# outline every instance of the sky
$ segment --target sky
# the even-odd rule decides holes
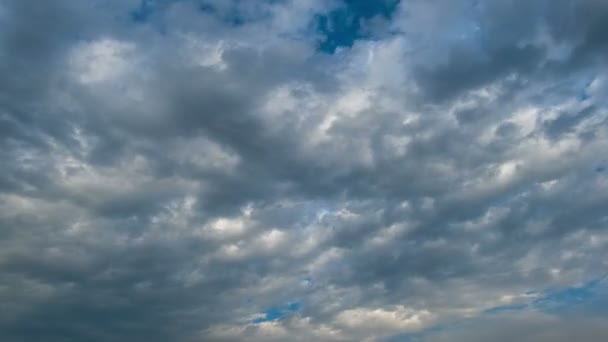
[[[248,0],[0,0],[0,342],[231,341],[541,342],[608,341],[608,2],[604,0]]]

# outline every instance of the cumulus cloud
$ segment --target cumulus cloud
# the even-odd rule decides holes
[[[600,0],[535,2],[307,0],[265,1],[166,0],[92,1],[60,0],[37,3],[11,0],[0,3],[0,158],[0,339],[8,341],[286,341],[501,341],[606,340],[605,309],[592,303],[604,302],[608,216],[604,207],[608,200],[606,72],[608,5]]]

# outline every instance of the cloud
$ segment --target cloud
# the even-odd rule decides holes
[[[568,341],[575,338],[581,338],[587,341],[602,341],[606,334],[605,321],[598,319],[587,319],[583,320],[577,319],[569,321],[540,314],[520,314],[518,318],[514,315],[495,317],[488,319],[481,319],[435,333],[420,339],[414,337],[413,341],[485,341],[489,339],[500,341],[510,341],[516,339],[522,341]]]
[[[33,5],[17,0],[0,4],[0,18],[6,28],[0,34],[0,268],[0,339],[8,341],[132,341],[310,341],[375,341],[405,338],[416,341],[507,340],[605,339],[604,312],[589,300],[575,300],[579,295],[603,298],[601,286],[589,288],[590,281],[605,276],[608,181],[603,168],[608,137],[603,27],[608,8],[602,1],[491,4],[473,1],[389,1],[373,5],[363,1],[266,1],[254,4],[241,1],[61,1]]]

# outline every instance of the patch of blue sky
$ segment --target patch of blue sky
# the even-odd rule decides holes
[[[548,292],[545,296],[537,299],[532,303],[533,307],[547,313],[556,314],[565,313],[569,311],[577,311],[589,309],[598,302],[608,300],[608,288],[604,277],[587,282],[581,286]]]
[[[386,18],[390,18],[400,2],[399,0],[381,0],[377,1],[361,0],[344,0],[343,5],[333,9],[327,13],[319,14],[316,18],[316,27],[323,37],[319,43],[319,50],[329,53],[334,53],[338,47],[349,47],[353,45],[356,40],[361,39],[370,38],[368,33],[363,28],[362,21],[378,16]]]
[[[299,301],[295,301],[287,304],[287,305],[280,307],[274,307],[270,308],[263,312],[263,317],[257,318],[251,322],[257,324],[261,323],[279,320],[283,318],[300,310],[301,308],[301,304]]]

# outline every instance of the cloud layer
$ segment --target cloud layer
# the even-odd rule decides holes
[[[437,1],[292,0],[247,2],[235,0],[45,1],[6,0],[0,8],[0,205],[0,341],[423,341],[606,341],[605,281],[608,239],[608,154],[608,72],[608,3],[600,0],[523,2]]]

